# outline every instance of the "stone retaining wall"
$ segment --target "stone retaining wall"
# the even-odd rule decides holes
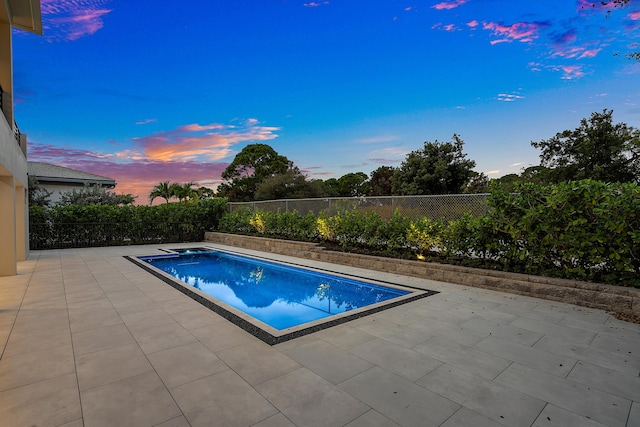
[[[552,278],[450,265],[380,257],[332,251],[326,249],[315,243],[299,242],[267,238],[211,232],[206,232],[204,241],[255,250],[374,270],[506,292],[568,303],[640,317],[640,289],[577,281]]]

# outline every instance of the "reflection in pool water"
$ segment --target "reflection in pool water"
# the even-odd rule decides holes
[[[273,263],[216,251],[200,251],[194,254],[184,253],[176,257],[140,257],[147,262],[186,283],[197,288],[215,298],[242,311],[279,330],[284,329],[395,298],[410,293],[403,290],[376,285],[338,276]]]

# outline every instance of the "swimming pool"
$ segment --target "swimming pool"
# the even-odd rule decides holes
[[[181,288],[175,287],[191,296],[198,295],[196,299],[233,321],[240,319],[270,336],[269,340],[307,329],[319,330],[321,325],[328,323],[338,324],[342,318],[348,320],[354,314],[365,315],[369,310],[378,311],[390,303],[397,304],[425,296],[425,292],[392,284],[385,284],[312,269],[205,248],[179,249],[162,255],[140,256],[136,258],[151,267],[150,271],[159,270],[179,281]]]

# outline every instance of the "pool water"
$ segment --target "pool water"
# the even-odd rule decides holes
[[[139,258],[185,283],[265,323],[279,331],[409,294],[409,291],[379,285],[348,278],[218,251],[198,248],[192,251],[184,250],[177,254],[143,257]]]

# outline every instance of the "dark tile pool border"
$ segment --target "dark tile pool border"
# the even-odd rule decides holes
[[[275,336],[228,310],[216,304],[211,300],[204,297],[193,291],[186,286],[158,272],[145,263],[134,256],[122,256],[126,259],[201,304],[269,345],[274,345],[307,335],[363,317],[437,294],[437,291],[427,290],[379,280],[375,282],[385,283],[421,291],[422,293],[397,301],[393,301],[385,305],[371,308],[346,316],[331,320],[282,335]],[[323,269],[316,269],[330,273],[343,275],[345,274]],[[366,278],[353,275],[344,275],[365,279]]]

